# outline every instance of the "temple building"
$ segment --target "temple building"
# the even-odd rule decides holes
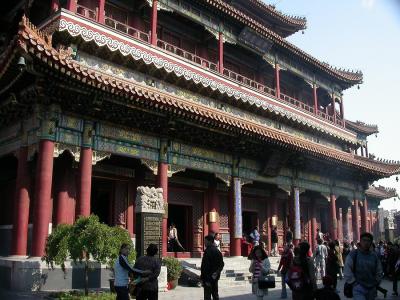
[[[55,225],[73,222],[79,216],[98,215],[103,223],[125,227],[135,239],[135,199],[137,186],[162,187],[167,212],[164,216],[160,242],[163,256],[198,257],[202,256],[204,236],[212,232],[221,232],[224,256],[241,256],[241,240],[256,226],[260,228],[261,238],[270,249],[270,232],[276,225],[281,246],[287,229],[291,228],[296,243],[304,239],[314,246],[317,227],[334,239],[357,240],[361,231],[372,231],[376,226],[376,208],[383,195],[375,193],[371,185],[374,181],[400,173],[400,163],[376,158],[368,152],[367,137],[377,132],[377,127],[346,119],[343,91],[362,83],[362,72],[338,69],[313,57],[289,42],[285,38],[307,27],[306,19],[287,15],[258,0],[34,0],[30,1],[7,1],[7,13],[1,15],[0,64],[0,235],[0,256],[41,257],[44,253],[46,238]],[[173,222],[176,226],[184,252],[169,252],[167,248],[168,226]]]

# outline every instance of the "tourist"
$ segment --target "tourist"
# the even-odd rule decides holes
[[[272,251],[271,256],[277,256],[278,254],[278,235],[276,226],[272,229],[271,233],[271,237]]]
[[[298,248],[295,248],[295,254],[292,265],[287,273],[286,280],[288,284],[292,291],[292,300],[306,300],[313,299],[313,295],[317,288],[314,265],[312,258],[308,257],[308,252],[311,246],[306,242],[301,242]],[[299,255],[296,255],[297,251]]]
[[[338,257],[336,251],[336,246],[335,242],[330,242],[329,245],[328,251],[328,255],[326,261],[326,274],[331,277],[333,282],[332,283],[335,290],[336,292],[337,284],[337,276],[339,272],[340,266]]]
[[[352,285],[353,289],[354,300],[371,300],[375,299],[376,293],[376,288],[379,284],[383,276],[382,266],[380,261],[376,254],[371,249],[373,239],[373,235],[369,233],[363,233],[360,237],[360,247],[357,249],[352,251],[346,258],[344,270],[344,276],[346,283]]]
[[[270,262],[266,253],[260,245],[254,247],[253,252],[252,250],[253,255],[249,271],[252,275],[252,293],[257,296],[257,300],[263,300],[264,296],[268,294],[268,289],[260,289],[258,285],[258,280],[260,276],[267,275],[270,270]]]
[[[285,240],[287,245],[289,245],[293,243],[293,233],[290,228],[291,227],[288,227],[285,235]]]
[[[350,251],[356,250],[357,249],[356,242],[355,241],[351,241],[350,247]]]
[[[137,286],[137,293],[136,300],[158,300],[158,277],[160,273],[161,267],[161,263],[159,258],[155,256],[158,251],[157,245],[153,244],[149,244],[146,250],[146,255],[138,258],[135,264],[135,268],[142,270],[146,270],[150,271],[150,276],[143,278]]]
[[[281,299],[286,299],[287,297],[286,284],[285,280],[287,271],[288,271],[292,263],[294,257],[293,248],[293,244],[289,245],[286,245],[281,257],[280,262],[278,268],[278,272],[280,271],[282,282]]]
[[[314,256],[315,269],[317,273],[316,274],[319,272],[321,277],[319,278],[323,278],[325,275],[325,273],[326,259],[328,255],[328,251],[326,246],[323,243],[322,239],[318,239],[317,241],[317,245],[314,251],[313,258]]]
[[[342,252],[343,254],[343,249],[341,245],[340,244],[339,240],[335,240],[335,254],[336,254],[339,266],[339,270],[338,275],[339,273],[339,279],[342,280],[343,278],[343,269],[344,265],[343,261],[343,257]]]
[[[174,223],[171,223],[170,227],[169,225],[168,242],[168,247],[170,252],[184,252],[185,250],[183,246],[181,244],[178,237],[178,232],[176,227]]]
[[[129,291],[128,287],[129,279],[129,274],[139,274],[143,276],[147,276],[151,274],[151,271],[141,271],[145,269],[137,269],[132,267],[129,263],[127,258],[130,252],[130,245],[125,243],[120,246],[119,256],[114,265],[114,277],[115,275],[114,285],[117,296],[116,299],[119,300],[129,300]]]
[[[214,243],[214,235],[207,235],[205,238],[205,243],[206,249],[205,249],[201,264],[201,273],[200,278],[202,282],[204,289],[204,300],[211,300],[211,296],[213,300],[219,300],[218,289],[218,281],[221,273],[224,266],[223,258],[221,252],[217,248]]]
[[[396,271],[396,266],[400,258],[399,250],[399,246],[398,245],[394,245],[390,242],[388,242],[388,252],[387,269],[387,273],[392,280],[393,282],[393,296],[398,296],[397,282],[398,280],[399,270],[397,269]]]
[[[220,232],[219,234],[218,232],[214,234],[214,244],[219,251],[221,252],[222,243],[221,238]]]
[[[323,288],[317,290],[314,295],[316,300],[340,300],[340,298],[333,287],[333,279],[328,275],[322,278],[323,285]]]
[[[259,246],[260,236],[259,230],[257,226],[255,226],[251,232],[250,235],[251,241],[253,245],[253,247],[257,246],[258,244]]]
[[[320,240],[324,240],[324,236],[322,232],[321,232],[319,228],[317,228],[316,238],[317,242],[320,238]]]

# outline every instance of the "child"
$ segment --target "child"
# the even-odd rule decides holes
[[[333,287],[333,278],[328,275],[323,277],[323,288],[319,289],[315,292],[315,299],[318,300],[340,300],[339,296],[335,291]]]

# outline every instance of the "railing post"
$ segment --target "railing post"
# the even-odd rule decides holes
[[[97,20],[99,23],[104,24],[105,22],[105,0],[99,0],[99,7],[98,11]]]
[[[313,93],[314,107],[314,111],[315,115],[318,115],[318,103],[317,90],[317,86],[314,82],[313,87]]]
[[[66,5],[67,10],[72,11],[70,12],[76,13],[77,9],[77,0],[67,0],[67,7]]]
[[[219,56],[218,63],[218,72],[222,74],[224,69],[223,66],[224,55],[223,38],[223,34],[220,30],[219,35],[218,46],[219,44],[218,51]]]
[[[151,44],[155,46],[157,45],[157,12],[158,0],[153,0],[152,8],[151,23]]]
[[[275,88],[276,96],[279,100],[280,98],[280,71],[279,64],[277,63],[275,63]]]

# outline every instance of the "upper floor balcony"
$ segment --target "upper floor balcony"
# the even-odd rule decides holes
[[[164,39],[153,33],[157,27],[157,23],[153,24],[157,17],[152,16],[144,26],[136,26],[129,17],[130,12],[121,8],[116,7],[112,4],[105,3],[105,1],[78,0],[75,5],[65,7],[69,10],[83,17],[105,25],[110,28],[143,43],[151,45],[164,52],[180,58],[186,62],[197,66],[214,74],[260,94],[267,96],[316,118],[340,127],[345,127],[343,112],[343,107],[341,99],[337,99],[332,95],[327,94],[330,99],[323,106],[319,103],[318,94],[315,86],[310,88],[309,97],[298,97],[284,93],[281,88],[286,83],[281,79],[279,67],[275,68],[274,77],[274,86],[272,87],[255,79],[230,69],[224,66],[224,48],[221,36],[219,37],[217,59],[206,58],[193,49],[187,49],[168,40]],[[154,16],[158,11],[150,8]],[[67,3],[73,3],[76,1],[71,1]]]

